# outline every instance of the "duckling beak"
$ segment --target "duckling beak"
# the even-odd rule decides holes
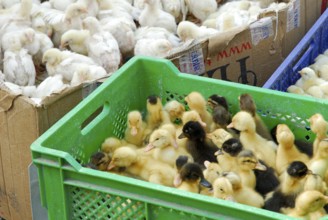
[[[153,149],[154,148],[156,148],[150,143],[145,147],[144,152],[147,152]]]
[[[229,123],[231,124],[227,125],[227,128],[234,128],[234,127],[233,123]]]
[[[212,188],[212,184],[205,179],[206,178],[201,178],[200,182],[200,186],[201,185],[207,188]]]
[[[132,126],[134,127],[131,127],[131,134],[132,136],[136,136],[138,132],[136,127]]]
[[[177,174],[174,179],[173,185],[176,187],[179,187],[181,185],[182,181],[180,174]]]
[[[186,138],[185,134],[183,133],[181,133],[178,137],[178,139],[181,139]]]
[[[232,197],[234,196],[229,195],[231,196],[228,196],[224,199],[228,201],[236,202],[236,200]]]
[[[61,43],[61,44],[59,48],[61,49],[63,49],[67,48],[68,44],[69,46],[68,42],[65,42]]]
[[[218,148],[220,149],[213,154],[216,156],[223,155],[224,154],[222,148]]]
[[[262,164],[259,162],[258,161],[255,167],[255,169],[265,171],[267,170],[267,167]]]
[[[113,168],[117,166],[113,163],[110,163],[107,167],[107,169],[108,171],[113,169]]]
[[[201,124],[201,126],[205,128],[207,126],[206,123],[201,120],[197,121]]]

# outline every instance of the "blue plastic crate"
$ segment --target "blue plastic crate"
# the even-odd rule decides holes
[[[328,8],[321,16],[313,26],[283,62],[262,87],[265,88],[281,91],[286,91],[289,86],[294,84],[300,77],[299,71],[303,68],[308,66],[314,63],[314,60],[318,55],[323,53],[328,47]]]

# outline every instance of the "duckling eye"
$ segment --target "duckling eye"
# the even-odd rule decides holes
[[[224,192],[224,190],[222,188],[218,189],[222,192]]]
[[[160,139],[160,138],[156,138],[155,141],[161,140]]]

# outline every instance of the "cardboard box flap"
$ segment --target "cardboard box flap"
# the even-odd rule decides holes
[[[207,41],[208,40],[204,38],[202,39],[198,39],[190,40],[182,44],[177,47],[173,48],[170,52],[165,58],[167,59],[178,58],[185,55],[186,51],[189,51],[196,47],[199,47],[199,45],[204,45]]]
[[[11,108],[13,104],[15,99],[22,94],[6,93],[5,94],[2,98],[0,94],[0,107],[1,111],[7,111]],[[4,88],[0,88],[1,90],[5,90]]]
[[[224,48],[226,48],[230,42],[232,40],[233,40],[236,35],[242,32],[248,28],[248,27],[246,24],[245,26],[241,26],[234,28],[231,29],[223,33],[217,34],[214,35],[209,37],[208,50],[208,56],[212,56],[216,54]]]

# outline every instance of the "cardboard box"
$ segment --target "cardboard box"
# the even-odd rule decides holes
[[[167,57],[178,67],[180,71],[199,75],[257,86],[262,86],[304,35],[320,15],[321,0],[305,1],[307,0],[290,0],[286,8],[276,12],[264,12],[260,15],[258,20],[246,27],[236,28],[224,34],[215,35],[203,40],[190,42],[181,47],[176,49]],[[311,7],[308,6],[310,1]]]
[[[96,83],[92,83],[69,88],[64,90],[59,94],[55,94],[43,100],[42,105],[37,105],[29,98],[22,96],[13,94],[4,88],[0,88],[0,217],[9,220],[27,220],[32,218],[30,199],[29,184],[28,167],[32,161],[30,147],[31,143],[69,111],[74,107],[98,85]]]

